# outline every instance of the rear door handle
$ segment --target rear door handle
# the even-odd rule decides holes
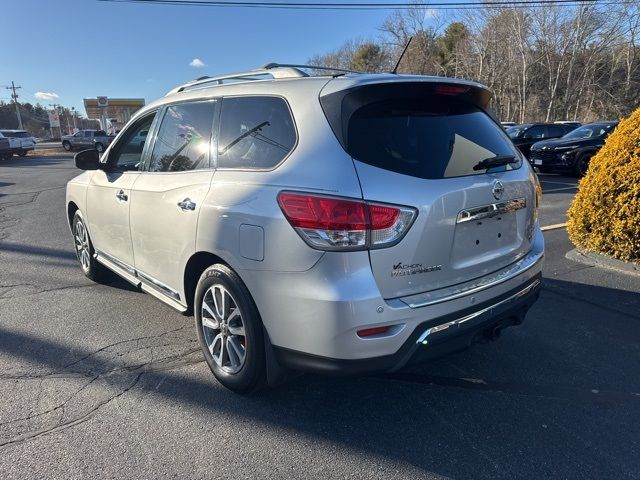
[[[194,211],[197,205],[188,198],[187,198],[182,201],[177,203],[177,204],[182,210],[189,211]]]
[[[128,195],[125,194],[123,190],[120,190],[116,195],[117,198],[122,201],[127,201],[128,199]]]

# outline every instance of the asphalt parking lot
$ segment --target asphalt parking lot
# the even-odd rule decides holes
[[[193,321],[123,282],[97,286],[86,279],[77,265],[64,213],[64,184],[78,173],[71,158],[39,157],[34,154],[0,163],[0,478],[419,478],[640,478],[640,277],[576,263],[564,258],[572,247],[563,228],[546,230],[547,255],[542,296],[521,327],[506,330],[499,340],[394,375],[339,379],[306,375],[252,397],[239,397],[217,384],[197,349]],[[576,185],[575,178],[542,174],[544,192],[541,225],[562,224]]]

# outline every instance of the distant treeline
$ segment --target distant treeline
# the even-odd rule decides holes
[[[45,138],[50,135],[50,130],[47,109],[39,104],[23,103],[19,103],[20,112],[24,129],[30,132],[35,136]],[[19,129],[15,105],[11,103],[0,102],[0,128],[5,129]],[[63,133],[66,133],[68,127],[73,127],[73,111],[65,107],[59,107],[60,117]],[[89,120],[76,114],[76,124],[77,128],[97,128],[98,122]],[[54,135],[58,136],[58,132],[56,127]]]
[[[498,8],[487,7],[453,13],[423,8],[393,13],[380,27],[380,36],[372,40],[351,40],[335,51],[317,55],[308,61],[312,63],[372,72],[387,71],[392,68],[409,38],[413,40],[400,65],[399,73],[438,75],[476,80],[489,86],[494,92],[493,107],[501,120],[519,122],[532,121],[617,119],[632,112],[640,104],[640,2],[594,3],[575,6],[549,5],[544,7]]]

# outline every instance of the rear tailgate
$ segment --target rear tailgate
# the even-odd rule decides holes
[[[399,82],[395,84],[367,85],[344,95],[340,103],[340,126],[332,125],[346,150],[352,155],[360,181],[364,200],[409,206],[418,209],[417,219],[401,242],[391,247],[370,250],[371,267],[377,283],[385,299],[430,291],[479,278],[515,262],[530,250],[535,212],[535,189],[533,173],[500,127],[483,110],[489,97],[474,85]],[[513,163],[489,168],[474,168],[480,161],[497,156],[511,158]]]

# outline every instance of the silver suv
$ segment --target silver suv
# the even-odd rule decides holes
[[[247,392],[275,382],[291,369],[331,373],[356,373],[397,370],[408,363],[495,337],[503,327],[520,323],[539,294],[544,245],[537,219],[539,187],[535,174],[488,111],[491,92],[479,83],[437,77],[336,72],[332,75],[308,76],[300,66],[271,64],[249,73],[200,79],[177,88],[137,113],[100,158],[94,149],[76,154],[76,165],[85,171],[67,185],[66,207],[80,265],[89,279],[102,280],[109,270],[182,312],[194,312],[197,333],[205,358],[218,381],[234,391]]]

